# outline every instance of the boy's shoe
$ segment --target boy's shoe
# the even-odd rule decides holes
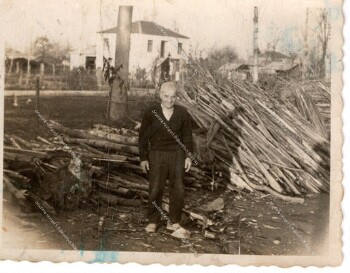
[[[166,229],[173,231],[175,231],[180,228],[181,228],[180,224],[178,223],[170,224],[168,223],[166,227]]]
[[[180,227],[180,228],[174,231],[171,235],[171,236],[181,239],[186,239],[190,237],[191,233],[187,230],[182,227]]]
[[[151,223],[147,225],[145,229],[146,232],[148,233],[152,233],[156,232],[157,226],[156,224],[152,223]]]

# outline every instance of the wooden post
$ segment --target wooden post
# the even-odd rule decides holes
[[[45,63],[43,62],[41,63],[40,64],[40,73],[42,80],[44,78],[45,70]]]
[[[13,56],[10,63],[10,66],[8,74],[10,75],[12,73],[13,63]]]
[[[116,48],[115,55],[115,66],[116,68],[122,65],[122,67],[119,71],[119,78],[117,77],[110,86],[110,94],[109,121],[116,123],[124,123],[127,113],[127,93],[128,85],[129,63],[130,39],[133,6],[120,6],[119,8],[117,30]]]
[[[40,114],[40,77],[36,77],[36,102],[35,106],[36,112],[39,112]],[[39,117],[37,114],[37,128],[40,129],[40,124]]]
[[[30,44],[27,57],[27,70],[26,85],[26,89],[29,89],[30,78],[31,68],[30,62],[31,54],[31,41],[30,39]],[[32,31],[31,32],[32,34]]]
[[[28,89],[26,90],[30,89],[30,72],[31,68],[30,66],[30,62],[26,65],[28,65],[25,84],[25,89]]]
[[[14,97],[14,101],[13,105],[14,107],[18,107],[18,105],[17,96],[15,92]]]
[[[18,82],[21,89],[22,87],[22,73],[23,75],[22,69],[20,69],[20,73],[19,75]]]
[[[38,76],[36,79],[36,110],[40,112],[40,79]]]
[[[253,23],[254,21],[253,40],[253,81],[255,83],[257,83],[258,79],[258,7],[254,7],[254,16]]]
[[[62,71],[61,69],[60,78],[60,90],[62,90],[62,76],[64,72],[64,67],[65,67],[64,65]]]

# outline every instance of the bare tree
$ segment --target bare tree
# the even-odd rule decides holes
[[[328,44],[330,37],[330,33],[331,29],[328,16],[328,11],[327,13],[326,9],[322,9],[319,16],[318,29],[318,31],[317,36],[320,43],[321,48],[320,69],[320,76],[323,77],[325,76],[325,69],[326,65],[325,63],[328,45]]]
[[[279,28],[274,24],[270,24],[272,25],[269,28],[269,36],[266,47],[266,52],[272,52],[271,57],[271,61],[274,61],[274,54],[272,53],[276,52],[276,49],[281,40],[281,32]],[[266,54],[265,65],[268,63],[268,58],[269,54]]]
[[[273,36],[271,36],[270,40],[267,44],[267,49],[268,51],[272,51],[275,52],[278,44],[280,42],[281,38],[279,34],[279,32],[275,32]]]
[[[309,52],[308,37],[309,19],[309,8],[307,8],[306,11],[305,30],[304,28],[303,35],[303,54],[302,73],[302,78],[304,79],[307,77],[309,65]]]
[[[70,50],[71,50],[69,45],[65,46],[63,46],[58,43],[54,43],[51,45],[53,45],[52,49],[50,52],[50,57],[53,63],[62,63],[63,60],[65,60],[69,59],[69,54]]]
[[[259,23],[259,16],[258,7],[255,6],[254,8],[253,27],[253,61],[254,59],[253,71],[252,76],[253,74],[253,82],[256,83],[257,83],[259,75],[258,74],[258,61],[259,49],[258,42],[259,26],[258,21]]]
[[[211,73],[214,73],[216,69],[220,68],[223,65],[227,63],[235,61],[238,57],[237,53],[236,53],[235,49],[229,46],[224,46],[226,47],[218,48],[213,48],[209,53],[207,58],[203,60],[203,64],[206,65],[206,66]]]
[[[295,42],[290,40],[284,39],[282,39],[286,41],[282,48],[283,51],[289,56],[291,60],[292,66],[294,65],[295,61],[302,53],[302,49],[300,43]]]
[[[51,54],[50,53],[54,47],[53,45],[46,36],[41,36],[36,39],[34,43],[34,48],[35,46],[34,53],[35,55],[37,60],[42,63],[47,62],[50,57]]]
[[[294,64],[296,59],[298,59],[302,53],[302,39],[299,39],[298,34],[301,30],[296,26],[292,26],[285,28],[283,31],[283,35],[281,35],[281,43],[280,47],[282,51],[286,53],[290,58],[293,66]]]
[[[55,64],[60,63],[65,59],[69,59],[69,53],[70,49],[69,44],[65,47],[56,42],[52,42],[45,36],[41,36],[36,39],[34,43],[34,53],[36,57],[37,61],[44,63]]]
[[[205,49],[203,47],[203,43],[204,45],[206,41],[203,39],[193,44],[192,44],[190,53],[192,58],[194,58],[196,60],[202,59]]]

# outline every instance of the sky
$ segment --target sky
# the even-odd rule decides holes
[[[165,27],[173,29],[177,27],[180,33],[190,37],[193,50],[202,51],[203,55],[211,49],[228,45],[233,47],[241,58],[246,58],[252,54],[253,12],[255,5],[259,10],[259,50],[263,50],[276,32],[288,43],[280,42],[278,47],[282,52],[285,48],[284,44],[289,44],[296,48],[300,43],[301,35],[305,26],[306,8],[310,6],[310,17],[314,19],[319,7],[333,7],[338,0],[240,0],[102,0],[11,0],[2,0],[0,7],[2,33],[5,38],[6,46],[22,51],[28,50],[30,43],[40,36],[45,35],[51,40],[59,43],[64,46],[70,45],[73,49],[82,49],[96,44],[96,32],[105,29],[117,26],[118,5],[133,5],[133,21],[142,20],[154,21]],[[333,17],[340,16],[339,11],[334,9],[332,13]],[[314,35],[311,28],[308,35]]]

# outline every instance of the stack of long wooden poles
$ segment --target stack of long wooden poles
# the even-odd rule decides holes
[[[295,102],[287,100],[283,102],[276,100],[268,90],[264,90],[251,83],[240,81],[229,82],[219,85],[210,77],[204,77],[199,81],[194,81],[191,85],[187,84],[185,88],[181,88],[179,95],[181,99],[179,103],[187,108],[195,121],[202,127],[206,129],[207,137],[207,147],[213,150],[223,166],[230,172],[229,177],[233,185],[250,191],[257,190],[266,191],[286,200],[303,203],[303,199],[298,197],[305,193],[316,193],[329,190],[330,171],[329,166],[330,159],[329,154],[330,146],[322,119],[312,99],[303,88],[288,90],[295,93]],[[322,84],[322,88],[328,90],[326,86]]]

